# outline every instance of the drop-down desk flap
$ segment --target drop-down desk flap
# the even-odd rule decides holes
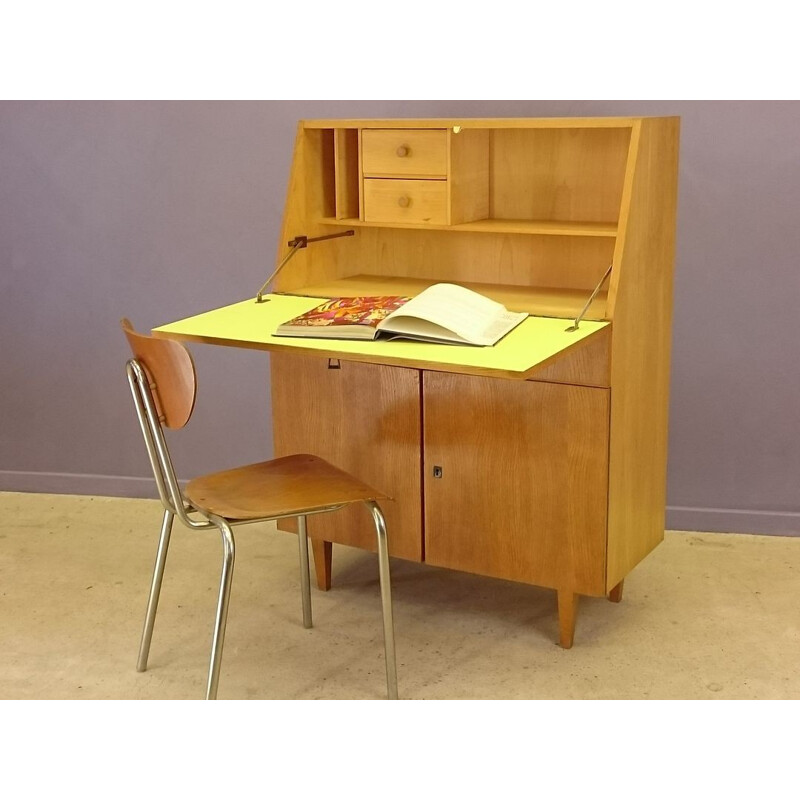
[[[328,298],[271,294],[266,296],[267,302],[257,303],[254,298],[154,328],[153,335],[179,340],[259,350],[303,353],[323,357],[449,372],[526,380],[539,370],[556,362],[566,354],[584,346],[611,324],[606,321],[583,320],[576,331],[566,331],[575,321],[570,319],[530,316],[492,347],[435,344],[400,340],[383,340],[367,341],[277,337],[273,335],[279,325],[321,304]]]

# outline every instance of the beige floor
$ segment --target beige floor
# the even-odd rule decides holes
[[[573,650],[557,647],[557,621],[553,591],[392,560],[400,694],[406,699],[489,699],[800,698],[800,538],[668,532],[664,542],[627,578],[622,604],[583,597]],[[203,696],[222,545],[216,535],[175,527],[148,672],[136,673],[135,660],[160,519],[157,501],[0,493],[0,699],[106,698],[197,699]],[[313,589],[315,629],[305,630],[301,623],[295,538],[264,525],[237,529],[237,560],[219,699],[380,699],[385,689],[376,556],[342,546],[334,549],[334,587],[328,594]]]

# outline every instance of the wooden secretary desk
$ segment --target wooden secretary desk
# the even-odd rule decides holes
[[[603,596],[619,601],[624,578],[664,537],[670,331],[679,127],[679,118],[536,119],[312,120],[299,123],[277,264],[300,237],[328,237],[300,247],[278,275],[267,303],[251,300],[154,330],[159,336],[270,350],[275,456],[296,452],[315,452],[391,496],[384,506],[393,556],[557,590],[561,646],[572,646],[578,595]],[[532,316],[493,349],[413,343],[312,341],[272,337],[276,325],[330,297],[415,293],[436,282],[457,282]],[[332,543],[374,549],[369,520],[349,509],[309,520],[318,584],[330,588]]]

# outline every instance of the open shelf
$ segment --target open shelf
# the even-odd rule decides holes
[[[339,219],[326,217],[319,220],[320,224],[354,227],[398,228],[428,230],[440,230],[458,232],[482,232],[500,234],[512,234],[603,237],[613,238],[617,236],[617,225],[613,223],[583,222],[541,220],[521,220],[487,219],[453,225],[392,222],[366,222],[355,218]]]
[[[588,299],[590,292],[582,290],[507,285],[458,281],[460,285],[477,292],[502,304],[511,311],[523,311],[536,316],[570,319],[576,317]],[[311,285],[280,294],[326,298],[364,296],[399,295],[414,296],[428,287],[441,281],[433,279],[366,275],[356,275]],[[596,297],[584,318],[592,320],[604,320],[607,292],[601,291]]]

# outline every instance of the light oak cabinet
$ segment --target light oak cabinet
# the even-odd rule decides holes
[[[314,451],[388,493],[387,518],[392,553],[403,558],[556,589],[562,646],[571,647],[578,595],[620,597],[623,578],[664,538],[669,357],[679,125],[678,118],[308,120],[299,124],[278,259],[295,236],[322,237],[351,230],[353,234],[304,248],[276,280],[276,292],[321,297],[415,293],[436,282],[457,282],[531,315],[562,319],[566,327],[585,307],[585,318],[611,323],[585,343],[516,380],[428,364],[421,368],[341,361],[337,367],[321,356],[272,353],[272,380],[275,453]],[[371,548],[365,521],[344,514],[311,523],[320,585],[330,584],[330,542]]]

